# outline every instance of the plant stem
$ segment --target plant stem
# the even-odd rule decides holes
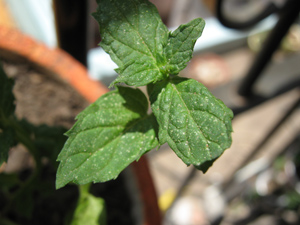
[[[88,194],[90,189],[91,183],[87,183],[89,184],[79,185],[80,198],[81,197],[82,197],[87,194]]]

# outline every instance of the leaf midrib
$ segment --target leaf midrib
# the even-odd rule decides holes
[[[156,63],[155,65],[158,67],[156,58],[153,54],[150,48],[146,43],[144,39],[140,34],[138,30],[129,22],[127,18],[123,13],[123,11],[122,11],[118,8],[114,2],[113,3],[115,7],[120,13],[130,26],[137,34],[143,42],[147,48],[150,53],[150,55],[152,58]],[[139,10],[136,4],[135,5],[137,12],[139,12]],[[138,18],[137,22],[137,24],[138,22],[137,27],[139,27],[139,22],[140,22]],[[136,51],[138,50],[136,50],[130,46],[126,45],[127,46],[131,48]],[[137,51],[143,54],[146,54],[144,53],[143,53],[139,51]],[[117,39],[117,40],[123,44],[122,42]],[[113,37],[109,32],[108,33]],[[156,26],[156,28],[155,31],[157,28]]]
[[[140,118],[141,119],[136,119],[136,121],[134,122],[117,136],[113,139],[109,141],[108,141],[106,145],[100,148],[102,149],[106,146],[108,145],[117,139],[121,139],[119,138],[124,134],[139,122],[146,119],[152,115],[150,114],[146,114],[145,116]],[[69,155],[68,158],[72,157],[79,154],[90,154],[90,156],[77,166],[73,171],[73,172],[79,170],[80,167],[84,164],[95,154],[99,151],[99,150],[92,153],[88,152],[78,152],[72,155]],[[114,156],[116,151],[114,149],[113,153],[110,158],[107,162],[102,168],[99,172],[106,168],[108,164],[109,164],[111,160]],[[71,141],[75,140],[75,136],[74,139]]]
[[[180,93],[176,87],[177,86],[173,83],[170,83],[175,91],[179,97],[184,106],[185,107],[189,117],[192,118],[193,121],[196,125],[201,133],[205,140],[207,145],[208,145],[208,139],[204,136],[203,132],[198,125],[191,114],[190,111],[187,106],[185,102],[182,98],[180,94]],[[190,141],[186,141],[188,142],[190,155],[194,158],[195,161],[196,159],[192,153],[191,148],[189,142]],[[211,151],[209,148],[210,152],[210,157],[212,157],[211,152]],[[187,130],[187,125],[186,128]]]

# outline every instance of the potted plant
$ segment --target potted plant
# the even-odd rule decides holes
[[[111,84],[117,88],[103,95],[80,113],[76,118],[76,122],[67,133],[68,138],[58,157],[59,164],[56,180],[56,188],[60,189],[69,183],[80,185],[79,192],[79,200],[71,220],[73,224],[80,224],[80,220],[90,224],[105,224],[104,207],[103,201],[96,196],[90,183],[101,183],[116,179],[125,168],[135,161],[144,162],[143,155],[152,149],[157,148],[166,142],[183,162],[205,172],[213,163],[231,144],[231,126],[232,112],[221,101],[217,99],[200,83],[192,79],[181,78],[178,75],[192,57],[193,48],[196,41],[201,35],[204,25],[204,20],[199,18],[180,26],[174,32],[169,32],[167,28],[162,22],[154,5],[145,0],[128,0],[124,1],[110,0],[97,0],[98,7],[94,17],[99,22],[102,40],[100,45],[111,57],[119,67],[116,71],[121,75]],[[147,86],[148,98],[139,89],[130,86]],[[135,171],[146,177],[147,173],[136,167]],[[128,86],[117,85],[122,82]],[[154,208],[147,208],[146,213]],[[8,106],[13,109],[11,101]],[[152,112],[148,113],[150,104]],[[77,83],[72,77],[71,82]],[[9,135],[7,130],[4,135]],[[154,204],[157,199],[153,198]]]

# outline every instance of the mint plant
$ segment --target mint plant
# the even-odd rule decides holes
[[[179,72],[184,69],[192,57],[195,42],[201,36],[205,23],[203,19],[199,18],[180,26],[171,33],[163,23],[154,5],[146,0],[98,0],[98,9],[93,15],[99,24],[102,40],[100,45],[118,66],[117,70],[119,77],[110,85],[116,87],[116,89],[102,96],[78,115],[75,124],[67,133],[68,139],[58,157],[60,163],[57,173],[56,188],[60,188],[71,182],[78,184],[86,184],[92,182],[104,182],[116,178],[123,169],[149,151],[167,143],[185,164],[192,165],[205,172],[213,163],[231,144],[231,122],[233,115],[232,111],[212,95],[204,85],[192,79],[183,78],[178,76]],[[149,100],[137,87],[146,85],[148,92],[152,113],[148,113]],[[123,83],[129,86],[118,85]]]

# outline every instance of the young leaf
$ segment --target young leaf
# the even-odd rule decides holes
[[[191,60],[194,46],[196,41],[201,35],[205,25],[205,21],[201,18],[197,18],[184,25],[180,25],[175,31],[170,33],[167,45],[165,49],[165,53],[167,60],[167,69],[169,73],[175,75],[177,74],[186,67],[187,63]]]
[[[99,98],[96,102],[92,104],[76,117],[77,123],[66,133],[69,137],[64,147],[58,157],[60,163],[57,174],[56,188],[60,188],[72,181],[78,184],[83,184],[91,182],[102,182],[114,179],[118,176],[120,172],[132,162],[139,159],[143,154],[157,146],[158,142],[156,138],[156,121],[154,115],[147,115],[148,103],[145,95],[138,89],[134,89],[126,87],[118,87],[118,89],[108,93]]]
[[[141,86],[164,79],[168,75],[161,71],[160,66],[165,64],[165,59],[163,55],[163,46],[166,45],[168,37],[168,29],[163,23],[155,6],[147,0],[130,0],[126,1],[106,0],[101,0],[96,11],[93,15],[99,24],[101,37],[102,39],[100,45],[110,56],[115,63],[120,67],[116,70],[121,74],[114,83],[123,82],[132,86]]]
[[[177,77],[155,84],[150,95],[150,99],[153,111],[157,119],[159,126],[159,140],[160,144],[167,142],[174,151],[187,165],[191,164],[205,172],[222,153],[226,149],[230,147],[231,143],[231,131],[232,133],[231,120],[233,115],[231,110],[225,106],[223,102],[217,99],[209,92],[205,86],[195,80]]]

